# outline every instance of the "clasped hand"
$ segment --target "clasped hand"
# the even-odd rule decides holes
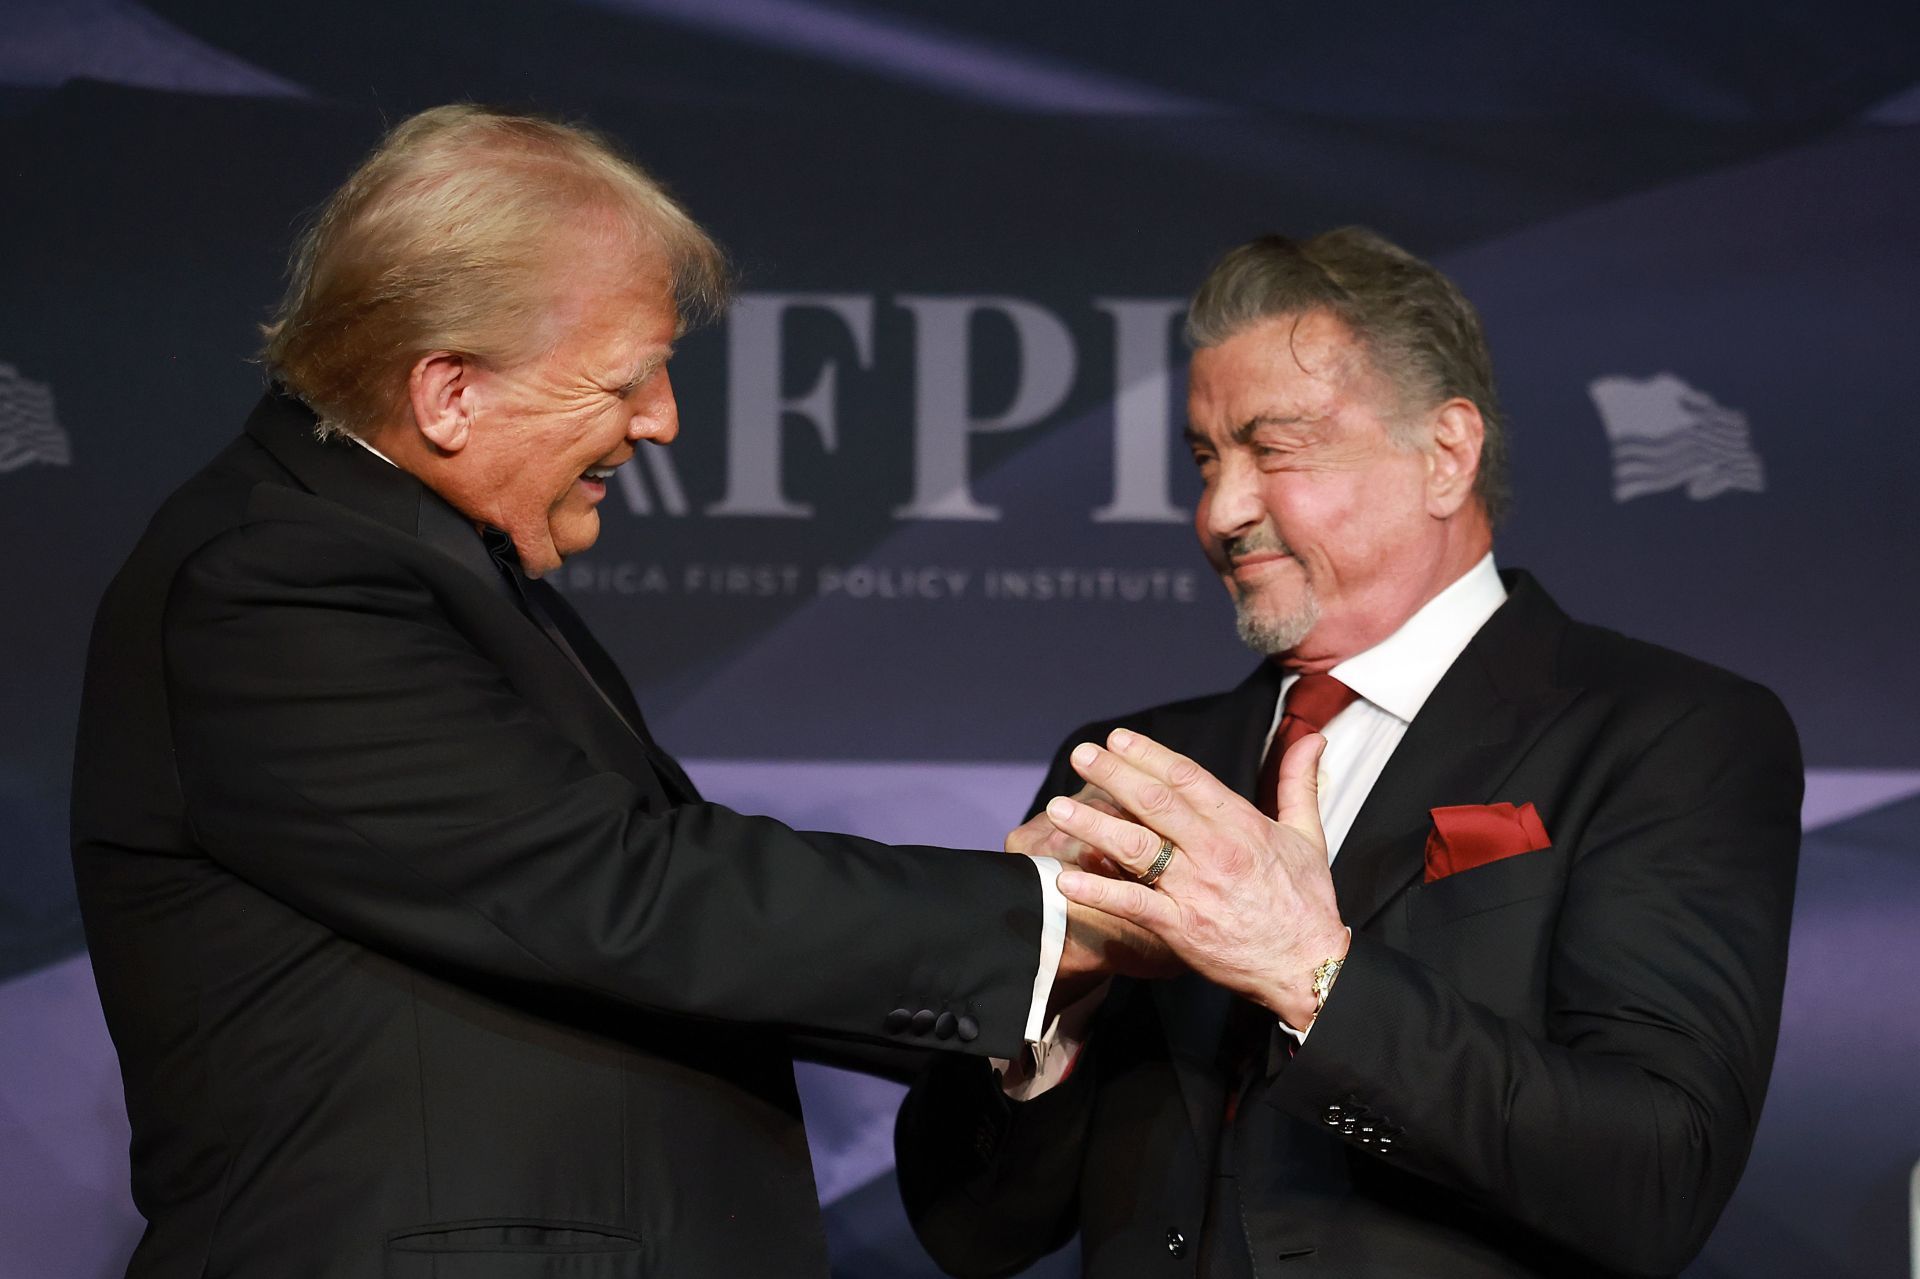
[[[1318,810],[1317,775],[1324,739],[1314,734],[1296,743],[1282,759],[1276,821],[1268,818],[1194,762],[1134,731],[1115,729],[1104,748],[1087,742],[1074,749],[1071,764],[1089,786],[1073,798],[1059,797],[1008,838],[1008,850],[1056,857],[1072,866],[1058,880],[1069,907],[1069,951],[1082,950],[1062,963],[1070,985],[1084,981],[1093,967],[1134,976],[1165,976],[1183,966],[1270,1009],[1294,1028],[1306,1028],[1315,1012],[1311,973],[1324,959],[1345,954],[1347,938],[1336,903]],[[1134,882],[1152,866],[1165,838],[1178,850],[1153,889]]]

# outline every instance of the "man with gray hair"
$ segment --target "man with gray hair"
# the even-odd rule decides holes
[[[595,541],[609,474],[680,428],[667,366],[676,338],[721,305],[726,273],[717,247],[642,170],[584,128],[449,106],[401,122],[326,205],[299,247],[286,300],[267,332],[272,387],[236,441],[162,507],[100,605],[88,663],[72,803],[75,869],[94,969],[122,1067],[132,1128],[134,1200],[150,1223],[128,1271],[136,1277],[826,1276],[827,1263],[791,1065],[792,1029],[897,1047],[1012,1056],[1039,1033],[1050,994],[1081,991],[1125,929],[1060,898],[1046,859],[896,847],[789,828],[706,803],[652,735],[620,672],[542,575]]]
[[[1241,636],[1267,659],[1237,689],[1091,724],[1068,737],[1013,848],[1078,862],[1059,882],[1070,899],[1116,913],[1155,934],[1190,971],[1160,982],[1117,979],[1064,1011],[1050,1051],[997,1072],[983,1062],[935,1061],[910,1094],[898,1126],[901,1186],[921,1240],[952,1274],[1009,1274],[1078,1233],[1087,1276],[1458,1276],[1674,1274],[1699,1250],[1738,1180],[1758,1120],[1778,1027],[1797,848],[1801,772],[1794,730],[1772,693],[1710,666],[1567,618],[1526,573],[1495,571],[1491,530],[1506,498],[1504,429],[1478,316],[1441,272],[1370,232],[1345,228],[1302,241],[1267,236],[1227,253],[1193,298],[1188,438],[1203,481],[1196,530],[1235,603]]]

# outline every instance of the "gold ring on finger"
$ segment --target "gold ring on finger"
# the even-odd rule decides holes
[[[1146,872],[1137,879],[1143,887],[1153,888],[1164,874],[1174,857],[1177,848],[1169,839],[1163,838],[1156,857]]]

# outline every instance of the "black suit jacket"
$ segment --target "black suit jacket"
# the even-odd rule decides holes
[[[1770,692],[1701,663],[1567,618],[1528,576],[1511,574],[1509,596],[1435,688],[1368,797],[1332,868],[1341,911],[1354,931],[1351,952],[1324,1013],[1295,1057],[1276,1050],[1235,1126],[1241,1224],[1256,1274],[1403,1275],[1672,1274],[1699,1249],[1739,1177],[1759,1115],[1777,1032],[1796,859],[1802,778],[1794,730]],[[1006,1104],[983,1064],[935,1063],[910,1094],[898,1127],[901,1186],[922,1241],[954,1274],[1007,1274],[1080,1232],[1088,1276],[1193,1274],[1227,1086],[1216,1060],[1230,996],[1191,976],[1163,983],[1116,983],[1071,1079],[1029,1104]],[[1064,751],[1123,722],[1181,750],[1249,796],[1281,677],[1266,665],[1233,691],[1085,727],[1062,748],[1040,798],[1079,788]],[[1553,845],[1424,884],[1423,855],[1433,806],[1534,802]]]
[[[616,668],[556,594],[535,583],[592,679],[531,620],[467,523],[414,479],[347,441],[318,442],[312,416],[295,401],[269,396],[233,445],[164,505],[104,599],[92,641],[77,752],[73,823],[76,874],[96,976],[128,1091],[135,1200],[150,1222],[129,1273],[159,1277],[825,1275],[826,1259],[785,1029],[913,1047],[1007,1054],[1019,1046],[1038,954],[1040,891],[1029,863],[1000,854],[888,848],[847,836],[804,833],[700,801],[679,767],[654,745]]]

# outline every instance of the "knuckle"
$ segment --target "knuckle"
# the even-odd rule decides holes
[[[1159,814],[1164,813],[1172,807],[1174,802],[1173,792],[1165,785],[1160,783],[1152,783],[1141,790],[1139,802],[1143,813]]]
[[[1191,760],[1180,756],[1171,765],[1168,771],[1169,780],[1176,786],[1184,788],[1193,786],[1199,783],[1206,774]]]

